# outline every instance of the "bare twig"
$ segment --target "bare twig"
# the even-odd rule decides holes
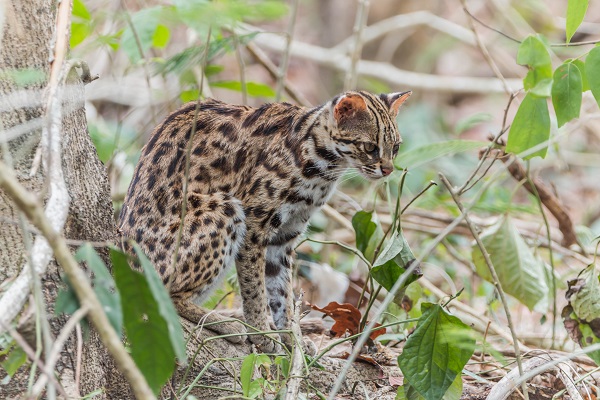
[[[15,341],[22,349],[33,363],[34,361],[40,369],[43,374],[47,377],[50,383],[65,399],[69,398],[64,389],[56,379],[52,370],[46,366],[44,362],[40,360],[36,356],[35,352],[28,343],[26,339],[21,336],[17,331],[11,328],[0,323],[0,328],[8,332]]]
[[[86,306],[81,306],[71,317],[63,327],[60,333],[56,339],[49,355],[46,360],[46,366],[48,370],[53,371],[64,344],[71,335],[72,331],[80,321],[89,311]],[[33,395],[36,397],[40,395],[48,380],[47,375],[43,374],[37,381],[32,390]]]
[[[514,91],[508,84],[494,60],[488,51],[480,36],[475,28],[472,18],[468,18],[469,25],[475,37],[477,43],[477,47],[479,48],[484,58],[498,79],[500,79],[504,87],[505,92],[511,96]],[[461,0],[462,5],[464,10],[466,14],[472,17],[472,14],[468,10],[466,3],[466,0]]]
[[[359,7],[356,15],[355,24],[353,30],[353,42],[354,40],[353,50],[351,56],[350,68],[346,71],[345,90],[351,90],[356,89],[358,76],[357,73],[357,65],[361,57],[363,45],[362,36],[365,27],[367,23],[367,19],[370,5],[370,0],[359,0]]]
[[[280,101],[281,97],[282,90],[284,86],[284,81],[286,76],[289,63],[290,51],[292,43],[298,8],[299,0],[292,0],[292,5],[290,13],[287,32],[285,40],[286,40],[285,48],[283,52],[283,56],[279,70],[277,80],[276,90],[275,101]]]
[[[521,43],[521,41],[489,25],[477,18],[473,15],[465,8],[465,12],[474,20],[478,22],[481,25],[488,29],[493,31],[510,40],[516,43]],[[600,40],[593,40],[589,41],[576,42],[564,43],[553,43],[549,45],[552,47],[564,47],[579,46],[592,45],[596,44],[600,42]]]
[[[40,201],[25,189],[18,181],[14,172],[8,168],[4,163],[0,162],[0,187],[27,216],[31,223],[40,230],[59,264],[63,267],[70,282],[82,306],[89,308],[89,315],[102,341],[115,360],[117,366],[131,385],[136,398],[143,399],[151,399],[155,398],[145,379],[125,349],[120,338],[114,330],[107,317],[86,276],[73,257],[64,238],[54,228],[50,219],[45,215]],[[7,325],[0,321],[0,330],[5,330]],[[15,287],[16,281],[9,289]]]
[[[450,193],[454,201],[464,217],[464,219],[472,233],[488,267],[493,280],[493,283],[499,295],[505,311],[508,327],[511,332],[515,353],[520,375],[522,375],[523,371],[518,340],[507,301],[499,279],[490,257],[474,225],[471,221],[454,188],[443,174],[439,173],[440,179]],[[524,391],[525,399],[528,399],[528,394],[525,381],[522,386]]]
[[[267,71],[273,79],[277,80],[278,74],[277,67],[262,50],[253,43],[249,42],[246,46],[247,49],[252,55]],[[287,79],[283,79],[284,87],[288,95],[298,104],[306,107],[310,107],[311,105],[310,101],[307,100],[301,92],[291,85],[291,83]]]
[[[293,400],[297,399],[300,388],[300,384],[303,378],[302,374],[302,370],[304,366],[303,340],[300,328],[300,314],[302,306],[303,291],[301,290],[297,299],[294,304],[294,315],[291,326],[293,337],[292,359],[286,391],[285,400]]]

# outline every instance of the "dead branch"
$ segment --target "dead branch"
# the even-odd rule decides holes
[[[403,70],[387,63],[364,60],[359,60],[357,66],[357,74],[379,79],[395,86],[439,92],[464,93],[504,93],[503,83],[495,78],[460,77],[426,74]],[[324,66],[340,71],[347,71],[351,63],[351,58],[334,48],[329,49],[294,40],[290,49],[290,55],[317,63]],[[276,34],[264,32],[254,26],[243,25],[235,31],[240,35],[260,32],[253,41],[263,48],[282,53],[286,47],[285,39]],[[522,88],[522,82],[517,79],[508,79],[507,83],[514,88]]]

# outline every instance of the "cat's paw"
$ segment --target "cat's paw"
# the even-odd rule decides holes
[[[257,335],[249,335],[249,339],[255,346],[258,353],[277,353],[281,352],[281,345],[276,341],[280,340],[279,334],[259,334]]]

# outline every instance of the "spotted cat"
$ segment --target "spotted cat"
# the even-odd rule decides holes
[[[241,323],[227,321],[218,313],[209,313],[199,305],[222,281],[230,267],[236,266],[246,322],[260,331],[269,331],[269,309],[277,329],[289,329],[293,303],[292,272],[294,243],[304,230],[311,215],[329,199],[340,176],[348,168],[355,168],[368,179],[375,180],[389,175],[393,170],[392,162],[402,141],[395,119],[400,107],[413,92],[374,95],[366,92],[349,91],[316,108],[303,108],[286,103],[265,104],[258,108],[228,104],[212,99],[201,102],[190,102],[171,114],[155,129],[143,150],[120,215],[120,229],[125,237],[137,241],[152,261],[170,293],[180,315],[194,322],[217,323],[208,328],[221,334],[240,333],[228,340],[243,341],[245,329]],[[189,164],[186,208],[176,262],[172,261],[182,217],[186,160]],[[264,352],[277,351],[277,344],[265,335],[252,335],[248,338]],[[282,340],[288,346],[292,339],[283,334]]]

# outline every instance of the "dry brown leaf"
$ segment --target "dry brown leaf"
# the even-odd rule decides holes
[[[336,337],[341,337],[348,333],[352,335],[359,333],[359,329],[361,318],[361,312],[354,306],[348,303],[341,304],[336,302],[332,302],[322,308],[312,304],[309,306],[313,309],[322,312],[332,318],[335,322],[331,329],[332,334]],[[373,340],[386,332],[385,328],[381,329],[374,329],[371,333],[369,337]],[[378,322],[375,326],[376,327],[382,326]]]

